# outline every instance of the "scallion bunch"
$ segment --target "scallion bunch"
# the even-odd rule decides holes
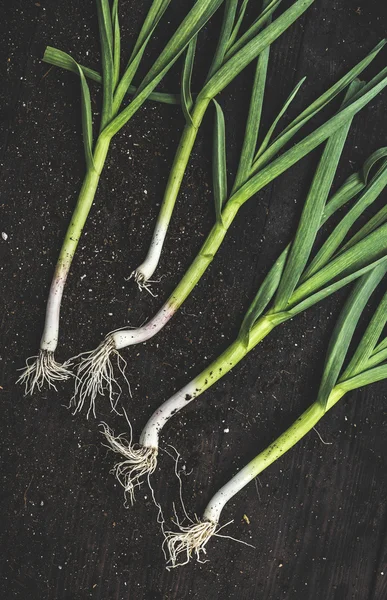
[[[190,518],[185,525],[175,519],[176,531],[166,531],[163,547],[167,557],[169,567],[174,567],[188,563],[191,557],[203,562],[202,556],[206,553],[206,544],[223,527],[219,527],[220,516],[227,502],[238,494],[241,490],[303,438],[337,402],[343,398],[348,392],[387,378],[387,338],[382,335],[387,319],[387,294],[384,295],[352,357],[348,363],[348,350],[358,325],[359,319],[370,297],[381,281],[384,288],[386,287],[385,275],[387,270],[387,262],[384,261],[359,279],[349,297],[337,321],[329,346],[325,361],[324,370],[316,401],[283,433],[244,467],[214,495],[204,511],[202,519],[195,522]]]
[[[387,148],[374,153],[367,163],[367,169],[381,161],[379,168],[364,187],[360,195],[356,190],[360,175],[349,177],[342,187],[328,200],[334,178],[350,125],[350,120],[330,137],[326,144],[308,193],[294,240],[280,256],[263,282],[245,316],[236,339],[223,353],[196,377],[157,409],[148,421],[140,436],[139,444],[134,444],[132,439],[124,440],[115,437],[106,425],[104,431],[112,449],[121,455],[123,460],[115,466],[116,475],[132,503],[135,491],[145,473],[153,473],[157,464],[160,435],[166,423],[232,369],[277,326],[291,319],[381,264],[384,269],[387,262],[387,224],[385,216],[382,222],[374,217],[356,234],[344,241],[345,236],[357,219],[371,203],[375,201],[387,184]],[[314,253],[313,249],[317,234],[328,217],[356,196],[355,201],[320,249]],[[351,85],[344,100],[344,106],[357,94],[362,84],[356,80]]]
[[[98,135],[95,139],[93,132],[93,119],[89,87],[86,78],[91,72],[85,69],[70,56],[51,48],[46,49],[45,60],[75,71],[79,75],[81,87],[83,137],[86,163],[86,173],[74,212],[64,240],[54,274],[47,303],[45,324],[40,346],[39,355],[27,360],[27,365],[19,380],[25,387],[26,394],[40,390],[45,383],[54,387],[56,382],[68,378],[71,374],[69,363],[61,364],[56,361],[54,355],[58,343],[61,302],[66,281],[80,237],[94,199],[110,145],[112,139],[133,116],[147,99],[190,42],[221,4],[224,0],[197,0],[136,90],[129,105],[123,106],[123,101],[131,85],[145,51],[154,31],[172,0],[153,0],[125,69],[121,72],[121,46],[118,7],[118,0],[97,0],[97,5],[101,50],[103,103]]]
[[[226,0],[224,7],[224,14],[215,54],[211,60],[203,88],[193,96],[191,88],[191,79],[194,66],[197,38],[193,38],[187,50],[182,76],[181,89],[181,102],[186,121],[170,173],[149,250],[145,260],[132,274],[139,288],[148,288],[150,280],[159,262],[163,246],[176,201],[198,131],[209,105],[216,102],[215,98],[256,56],[261,55],[260,64],[258,90],[264,81],[263,68],[267,67],[270,45],[313,3],[310,1],[296,2],[283,14],[272,22],[272,16],[283,0],[263,0],[261,12],[251,25],[245,28],[244,34],[240,34],[249,0]],[[241,183],[237,177],[236,184]]]
[[[304,125],[334,98],[349,86],[374,58],[384,45],[384,40],[364,59],[309,106],[273,139],[274,130],[281,116],[298,90],[299,84],[287,100],[282,110],[260,143],[260,117],[263,101],[266,72],[266,59],[263,53],[259,58],[252,93],[250,110],[237,175],[232,189],[228,193],[226,174],[225,125],[221,108],[217,104],[214,151],[214,190],[216,221],[198,254],[178,285],[156,315],[139,329],[121,329],[107,335],[97,349],[82,354],[75,381],[74,402],[77,410],[81,410],[87,400],[89,407],[88,414],[94,411],[97,396],[107,391],[113,407],[115,404],[115,382],[113,358],[119,358],[121,349],[150,339],[161,330],[182,305],[211,263],[225,236],[238,212],[239,208],[259,191],[338,131],[343,131],[348,128],[354,116],[387,85],[387,69],[383,70],[366,84],[356,84],[337,113],[292,147],[277,156],[283,148]],[[306,261],[298,261],[298,270],[293,270],[294,257],[298,254],[298,245],[306,245],[306,259],[309,254],[316,231],[302,221],[302,231],[297,237],[297,248],[291,252],[285,278],[286,288],[282,284],[278,293],[277,312],[282,313],[286,306],[286,299],[292,297],[297,280],[297,272],[301,277]],[[325,197],[321,196],[314,217],[325,202]],[[327,178],[324,182],[328,194],[331,182]],[[285,256],[277,269],[284,269]],[[314,200],[317,190],[313,189],[310,196]],[[273,325],[277,317],[271,317]],[[307,202],[308,211],[312,200]],[[299,299],[295,295],[294,304]],[[300,287],[300,294],[305,289]]]

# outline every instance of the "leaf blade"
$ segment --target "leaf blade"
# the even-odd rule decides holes
[[[222,109],[216,100],[213,100],[215,107],[215,123],[214,130],[213,153],[213,184],[216,218],[217,222],[222,222],[222,207],[227,197],[227,172],[225,124],[224,115]]]
[[[197,40],[197,35],[189,43],[187,49],[182,72],[181,85],[181,103],[184,115],[187,123],[193,124],[191,115],[191,111],[193,104],[191,89],[191,85],[194,62]]]

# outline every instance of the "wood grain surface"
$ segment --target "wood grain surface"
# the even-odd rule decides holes
[[[386,383],[350,394],[298,445],[228,504],[222,517],[234,521],[224,532],[253,545],[254,549],[223,538],[208,543],[208,561],[167,572],[161,548],[162,539],[148,488],[144,484],[132,509],[124,509],[122,490],[109,472],[115,457],[103,446],[98,423],[104,419],[118,432],[127,430],[124,419],[111,414],[106,399],[99,399],[97,421],[67,411],[72,383],[27,399],[15,384],[17,370],[38,348],[49,282],[84,172],[80,124],[79,84],[75,77],[40,62],[47,43],[69,52],[84,63],[99,68],[95,2],[13,0],[2,7],[0,54],[1,62],[0,230],[9,236],[0,242],[0,335],[1,465],[0,598],[22,600],[383,600],[387,598],[386,422]],[[200,131],[176,210],[158,274],[157,299],[136,290],[125,278],[143,260],[184,119],[179,108],[148,103],[114,140],[96,199],[66,287],[61,324],[60,360],[97,345],[105,333],[124,324],[139,325],[160,306],[191,261],[215,219],[211,188],[211,112]],[[171,443],[182,455],[184,497],[188,512],[200,515],[214,491],[297,417],[315,398],[329,335],[347,292],[343,292],[281,327],[249,355],[236,369],[169,423],[161,444],[169,452]],[[197,373],[233,339],[244,312],[273,260],[292,236],[319,153],[319,149],[243,206],[214,262],[174,320],[153,341],[124,351],[133,393],[122,400],[138,436],[152,410]],[[386,9],[384,0],[317,0],[310,10],[273,45],[263,123],[266,128],[297,81],[306,74],[306,81],[285,122],[357,62],[386,34]],[[370,153],[387,143],[387,93],[383,92],[355,120],[343,153],[336,184],[358,168]],[[249,67],[219,97],[226,114],[230,178],[235,171],[253,72]],[[172,458],[164,451],[152,484],[169,522],[179,495]],[[122,38],[129,50],[150,1],[121,0]],[[145,63],[149,65],[191,2],[174,0],[147,54]],[[219,23],[218,15],[203,32],[193,82],[201,82]],[[178,90],[180,62],[165,80],[163,89]],[[367,79],[387,64],[387,54],[384,50],[367,72]],[[99,112],[98,86],[91,86],[95,111]],[[337,103],[323,114],[331,115]]]

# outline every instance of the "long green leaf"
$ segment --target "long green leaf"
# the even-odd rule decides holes
[[[42,60],[46,63],[58,67],[63,68],[74,73],[79,74],[78,69],[73,58],[68,54],[58,49],[48,46],[47,46]],[[152,100],[158,102],[175,105],[180,103],[180,95],[176,94],[171,94],[160,92],[153,92],[148,96],[148,100]],[[102,83],[102,78],[101,74],[94,70],[79,64],[85,77],[100,84]],[[130,85],[128,89],[128,94],[132,96],[136,94],[137,90],[136,86]]]
[[[315,0],[297,0],[293,5],[272,23],[247,43],[228,60],[223,65],[211,78],[206,84],[198,96],[213,98],[227,86],[243,69],[267,47],[273,42],[301,16],[313,2]]]
[[[294,306],[310,296],[330,282],[347,276],[384,256],[387,251],[387,224],[382,226],[342,254],[331,260],[326,266],[297,288],[289,300],[288,304],[290,308]],[[279,307],[283,310],[287,310],[287,307]]]
[[[120,30],[118,8],[118,4],[119,0],[114,0],[112,8],[112,17],[111,15],[113,34],[113,69],[114,73],[113,82],[113,92],[118,84],[120,73],[120,59],[121,51],[120,34]]]
[[[216,100],[213,100],[215,107],[215,124],[214,131],[213,154],[213,159],[212,163],[213,167],[213,185],[215,206],[216,218],[218,222],[222,222],[222,207],[227,197],[227,174],[226,153],[225,130],[225,124],[223,112],[220,106]]]
[[[318,231],[320,227],[323,213],[337,169],[342,152],[351,124],[351,120],[347,120],[342,128],[341,128],[328,139],[323,153],[313,179],[302,213],[297,230],[278,289],[275,299],[275,307],[279,310],[284,310],[297,285],[307,263]],[[358,87],[358,82],[354,80],[349,87],[346,98],[353,96]]]
[[[271,161],[278,153],[294,136],[309,120],[317,114],[355,79],[361,74],[364,70],[374,59],[387,42],[383,39],[368,55],[318,98],[312,103],[281,132],[264,153],[260,155],[254,163],[252,173],[256,173]],[[365,94],[376,86],[378,82],[374,82],[370,88],[366,87],[359,92],[359,97]],[[356,95],[351,102],[355,102],[358,98]],[[386,74],[383,69],[384,76],[384,78]]]
[[[306,77],[303,77],[297,84],[287,99],[277,116],[274,120],[265,137],[256,154],[254,158],[254,162],[258,159],[261,154],[265,151],[269,144],[273,134],[280,120],[283,116],[291,103],[297,94]],[[251,173],[251,167],[250,170]]]
[[[235,20],[235,16],[238,4],[238,0],[226,0],[224,10],[222,24],[216,49],[207,77],[206,81],[209,80],[212,76],[224,62],[225,53],[226,53]]]
[[[349,240],[340,250],[342,253],[356,244],[378,228],[387,221],[387,206],[384,206],[355,234]]]
[[[241,328],[240,335],[248,342],[250,330],[274,296],[278,288],[283,271],[286,259],[290,250],[291,244],[288,244],[265,278],[245,317]],[[370,172],[375,163],[384,157],[384,149],[380,149],[372,154],[365,162],[361,170],[348,177],[346,181],[342,185],[329,200],[326,205],[323,214],[320,229],[333,214],[354,197],[367,185]]]
[[[265,278],[258,291],[245,316],[240,329],[239,337],[242,338],[246,346],[248,346],[251,329],[270,302],[278,288],[290,248],[290,245],[288,245],[274,264]]]
[[[236,176],[233,187],[233,192],[240,188],[246,181],[249,177],[259,134],[267,74],[270,52],[270,46],[267,46],[258,57],[251,97],[243,144],[241,152]],[[264,0],[264,7],[268,1]]]
[[[362,94],[358,99],[347,106],[332,117],[328,121],[284,153],[283,155],[276,159],[262,170],[250,178],[235,194],[229,201],[240,205],[248,200],[261,189],[296,163],[318,146],[340,128],[358,112],[387,85],[387,76],[366,93]]]
[[[344,216],[335,228],[303,274],[302,280],[306,280],[323,267],[335,253],[344,239],[346,235],[355,222],[360,216],[378,197],[387,184],[387,160],[383,165],[354,205]]]
[[[382,341],[378,343],[378,344],[375,348],[372,354],[375,355],[387,349],[387,337],[385,337]]]
[[[240,335],[248,346],[250,330],[255,323],[274,296],[278,288],[283,272],[287,257],[292,244],[288,244],[265,278],[247,312],[243,321],[240,331]],[[321,228],[330,217],[345,204],[358,194],[368,183],[368,178],[373,167],[377,162],[385,157],[385,149],[381,148],[373,153],[367,158],[362,167],[358,172],[351,175],[333,195],[326,204],[322,217],[320,227]],[[304,273],[301,280],[302,282],[306,278]]]
[[[132,102],[120,113],[115,118],[107,127],[104,134],[108,137],[114,136],[136,112],[172,66],[189,43],[192,38],[196,35],[217,9],[224,0],[197,0],[194,6],[180,25],[138,88],[137,93]]]
[[[321,382],[318,395],[318,400],[324,409],[326,408],[329,396],[337,382],[355,330],[361,315],[370,297],[381,280],[384,276],[387,270],[387,261],[386,261],[365,275],[357,282],[344,307],[335,326],[329,345],[325,361],[323,376]]]
[[[337,191],[327,204],[324,210],[323,221],[324,223],[335,212],[356,196],[368,185],[369,175],[375,164],[386,156],[386,148],[381,148],[374,152],[366,160],[361,170],[358,172],[351,175],[347,179]]]
[[[146,48],[156,28],[170,3],[171,0],[154,0],[148,12],[140,32],[124,73],[117,87],[113,101],[113,113],[117,113],[138,69],[140,63]]]
[[[339,383],[339,387],[346,392],[378,382],[387,378],[387,365],[383,365],[378,367],[368,370],[348,380]]]
[[[228,50],[226,54],[226,60],[231,58],[257,36],[257,35],[262,29],[271,19],[272,15],[282,2],[282,0],[265,0],[262,11],[258,17],[242,36],[236,41],[236,34],[239,30],[241,23],[241,16],[243,21],[244,12],[240,16],[230,38]],[[244,8],[247,8],[247,2]]]
[[[100,37],[101,49],[102,71],[103,99],[101,121],[100,129],[103,130],[112,117],[114,81],[113,50],[113,34],[109,1],[107,0],[97,0],[97,9]]]
[[[81,84],[82,112],[82,124],[83,138],[86,162],[88,170],[94,168],[93,149],[92,113],[90,94],[87,82],[80,67],[79,68],[79,72]]]
[[[190,42],[187,49],[182,72],[181,87],[181,103],[184,115],[187,123],[192,123],[191,112],[193,103],[191,89],[191,84],[195,55],[197,40],[197,35]]]
[[[315,293],[312,293],[304,299],[290,308],[287,312],[289,319],[303,312],[343,288],[379,265],[383,263],[387,262],[387,254],[385,253],[379,258],[355,270],[350,272],[350,274],[343,276],[333,283],[330,283]]]
[[[376,352],[377,351],[374,351],[367,362],[366,367],[366,369],[374,368],[374,367],[379,365],[382,363],[387,361],[387,350],[385,346],[384,349],[381,349]],[[387,342],[387,338],[385,338],[381,344],[381,346],[386,344]]]
[[[73,70],[78,73],[80,78],[81,90],[82,127],[83,139],[86,163],[88,170],[94,168],[93,149],[92,113],[90,94],[89,88],[81,66],[73,59],[68,54],[66,60],[71,61]]]
[[[350,362],[342,375],[343,380],[356,376],[366,368],[370,358],[373,353],[382,333],[387,321],[387,292],[383,298],[373,316]]]
[[[229,37],[227,48],[228,50],[234,44],[239,32],[241,26],[244,19],[245,14],[249,1],[250,0],[243,0],[236,19],[235,25],[234,25],[230,34]]]

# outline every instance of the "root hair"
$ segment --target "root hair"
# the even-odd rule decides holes
[[[158,295],[153,292],[151,288],[151,284],[159,282],[155,280],[146,280],[144,274],[136,268],[131,274],[128,279],[129,280],[133,278],[140,292],[144,290],[148,292],[151,296],[156,298]]]
[[[75,406],[74,415],[83,409],[85,402],[89,401],[89,407],[87,413],[87,418],[92,414],[96,418],[96,409],[95,411],[96,400],[99,395],[103,396],[107,393],[113,411],[117,413],[117,404],[122,393],[122,389],[115,378],[114,369],[112,358],[116,359],[118,369],[125,381],[128,387],[130,396],[132,395],[129,382],[125,374],[127,363],[122,357],[116,348],[113,337],[110,333],[99,346],[95,350],[79,354],[71,360],[80,359],[75,379],[75,388],[74,393],[71,399],[71,405]]]
[[[145,477],[152,492],[152,496],[156,506],[160,509],[154,497],[153,489],[149,482],[150,477],[154,472],[157,466],[157,458],[158,452],[156,448],[147,447],[132,443],[132,431],[130,427],[130,440],[126,439],[123,434],[115,436],[113,431],[105,423],[101,423],[102,433],[105,437],[108,444],[105,446],[125,459],[115,464],[111,471],[124,489],[125,502],[123,506],[127,507],[134,504],[136,488],[140,487]]]
[[[23,373],[17,378],[17,383],[24,385],[25,389],[24,396],[33,395],[35,390],[40,392],[44,385],[47,384],[49,388],[57,389],[55,384],[59,381],[63,381],[75,376],[69,368],[71,364],[71,360],[61,364],[56,361],[54,356],[54,352],[45,350],[40,350],[38,355],[31,357],[26,360],[26,366],[22,369]]]

